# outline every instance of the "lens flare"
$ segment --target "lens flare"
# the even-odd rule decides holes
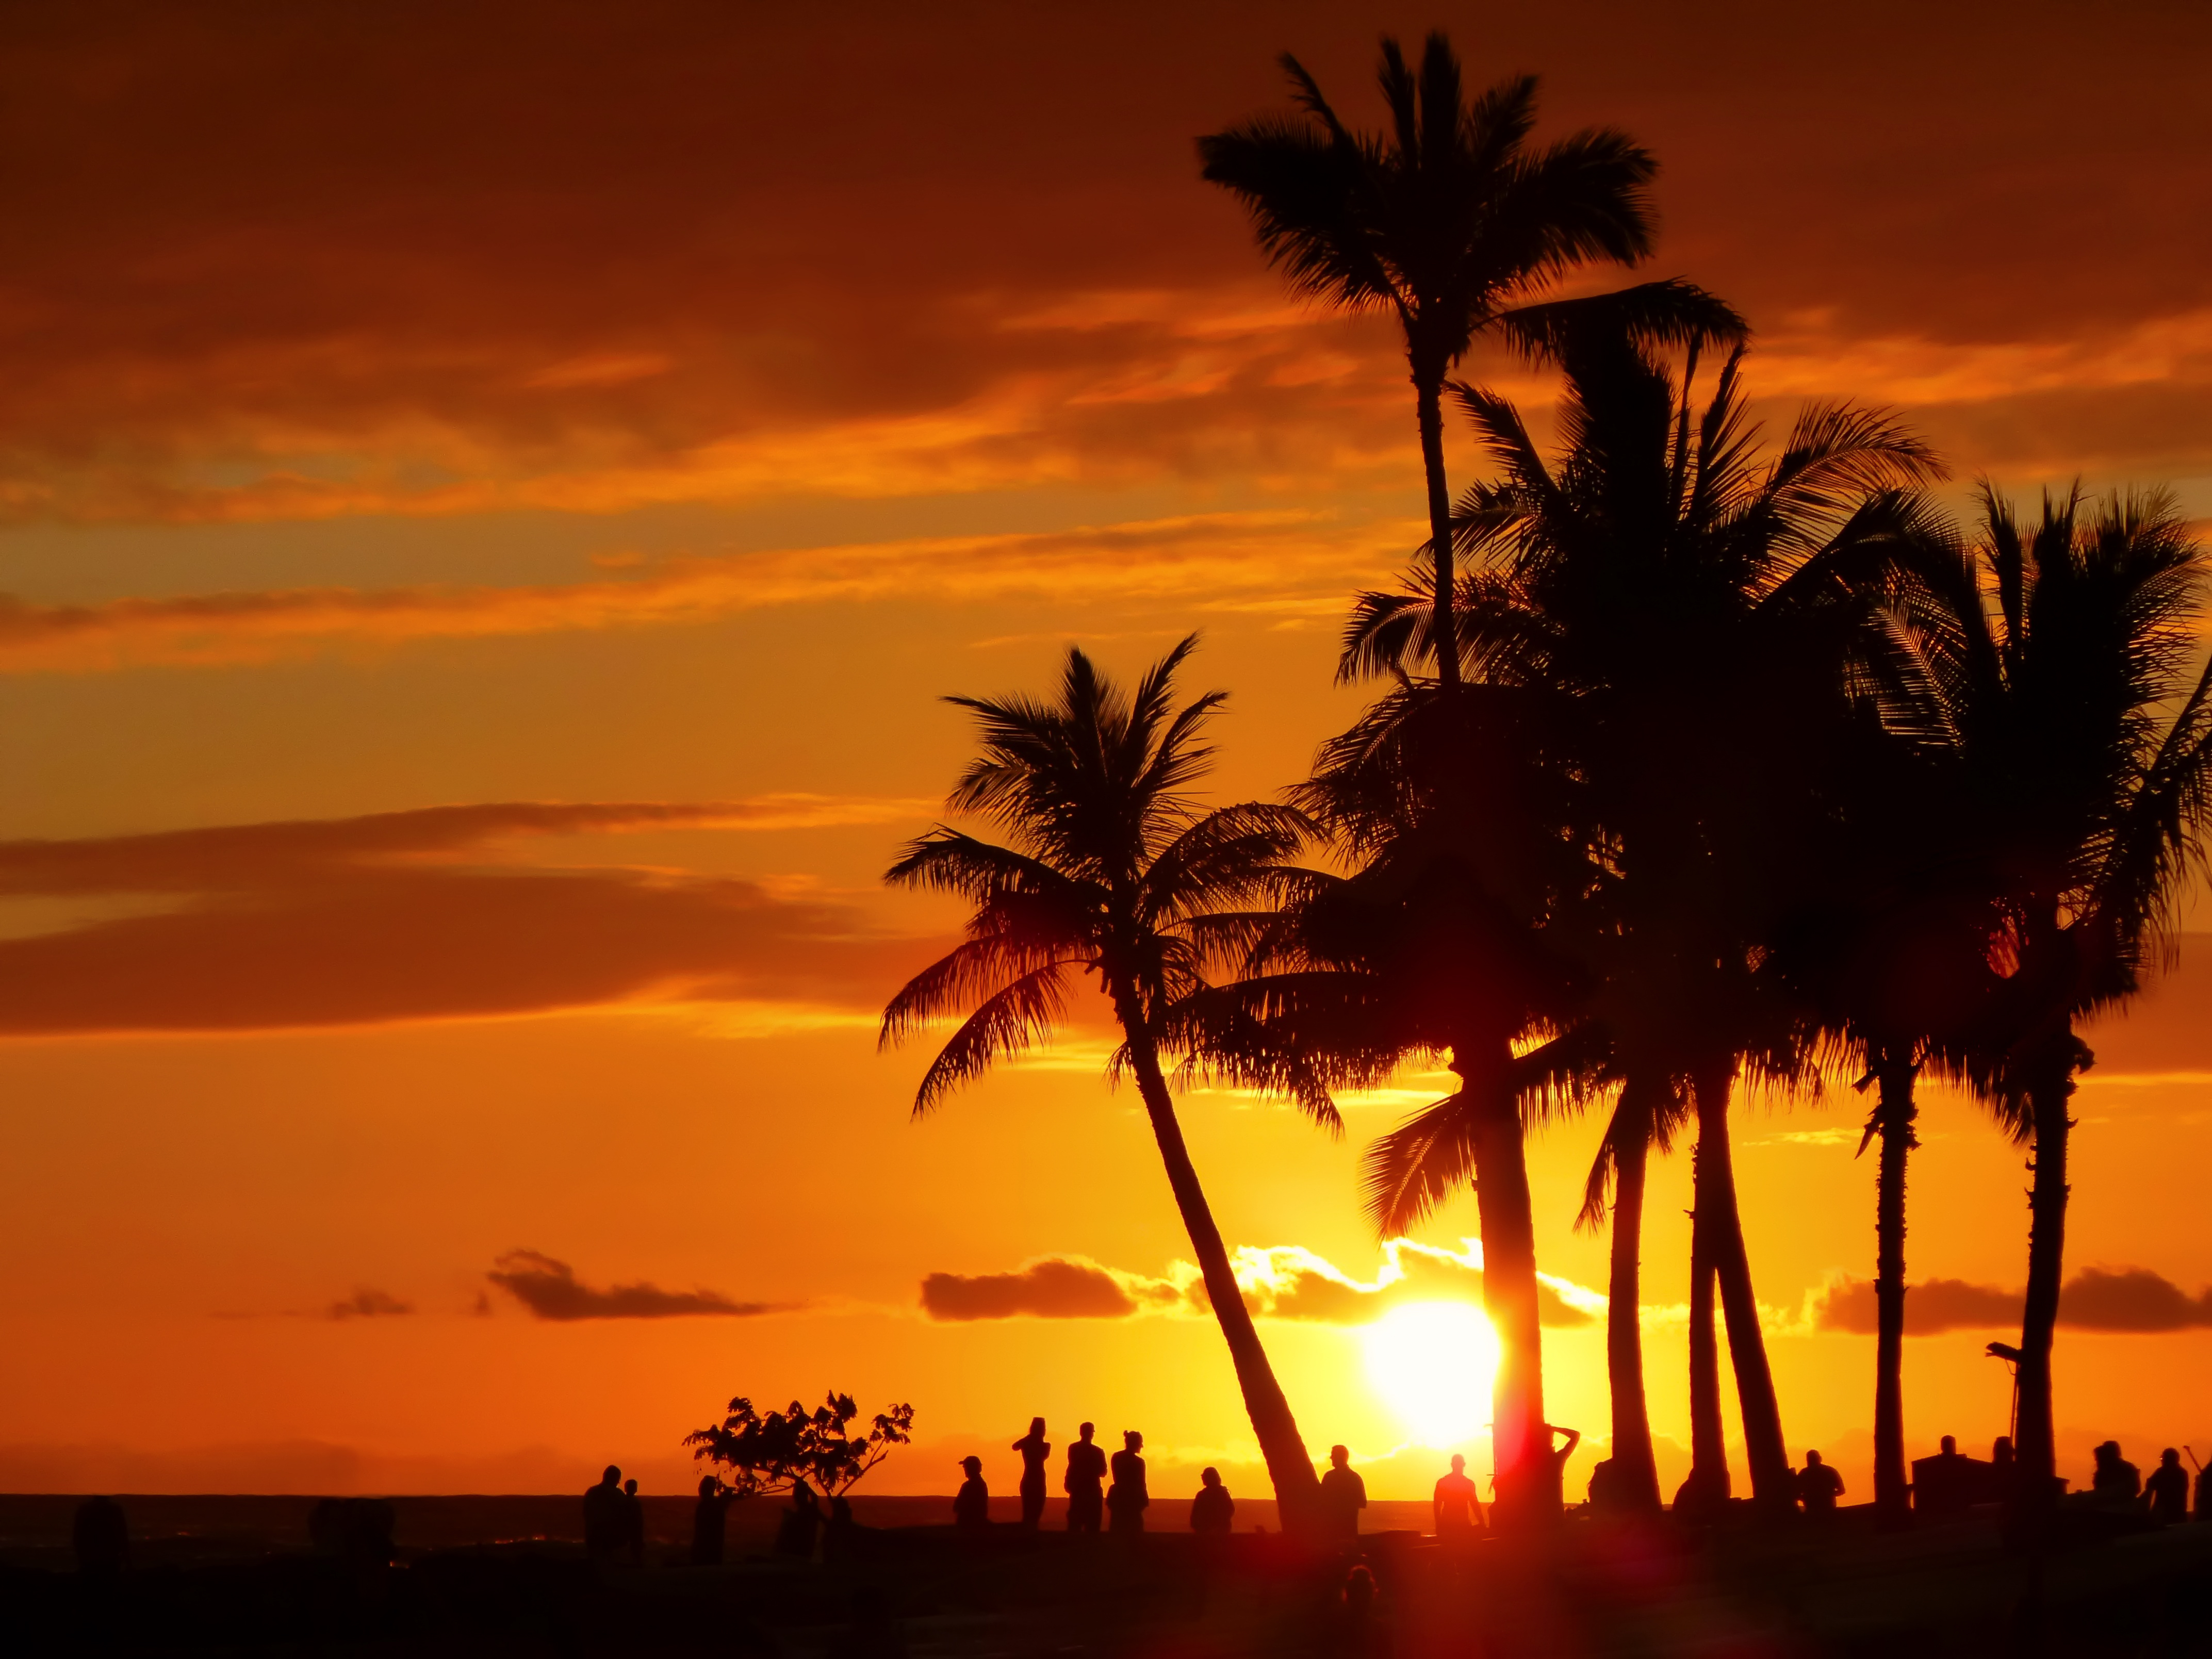
[[[1364,1328],[1362,1341],[1370,1378],[1377,1393],[1408,1431],[1425,1445],[1441,1449],[1462,1445],[1480,1432],[1490,1419],[1492,1382],[1499,1357],[1499,1345],[1492,1327],[1480,1310],[1460,1301],[1402,1304]]]

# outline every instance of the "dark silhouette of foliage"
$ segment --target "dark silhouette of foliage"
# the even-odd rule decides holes
[[[695,1448],[693,1456],[714,1464],[719,1490],[728,1496],[750,1497],[789,1492],[801,1483],[823,1497],[836,1497],[846,1492],[890,1455],[892,1447],[909,1443],[915,1413],[911,1404],[897,1404],[875,1415],[866,1431],[855,1437],[851,1429],[860,1413],[851,1395],[833,1393],[811,1413],[796,1400],[782,1412],[757,1413],[748,1397],[732,1399],[724,1420],[687,1435],[683,1443]]]
[[[1310,820],[1291,807],[1250,803],[1201,812],[1188,798],[1213,753],[1198,736],[1225,694],[1211,691],[1176,708],[1173,677],[1197,644],[1194,635],[1180,642],[1126,695],[1072,648],[1056,700],[951,698],[976,715],[983,747],[948,798],[952,809],[994,817],[1013,844],[1002,847],[941,825],[909,844],[885,877],[890,883],[958,895],[974,906],[964,943],[911,980],[885,1009],[881,1040],[891,1044],[942,1015],[966,1013],[919,1085],[914,1114],[923,1116],[957,1085],[980,1077],[993,1062],[1046,1040],[1065,1016],[1074,975],[1092,976],[1110,1003],[1124,1037],[1112,1070],[1134,1078],[1288,1526],[1310,1527],[1316,1480],[1294,1419],[1247,1309],[1182,1135],[1161,1060],[1179,1006],[1206,988],[1208,963],[1235,959],[1270,921],[1277,899],[1307,878],[1285,863],[1316,832]],[[1299,1095],[1316,1121],[1334,1130],[1339,1120],[1324,1091]]]
[[[1532,146],[1537,82],[1531,76],[1508,77],[1469,100],[1458,60],[1443,33],[1431,33],[1415,69],[1394,39],[1383,40],[1378,78],[1391,123],[1387,134],[1357,133],[1345,125],[1307,70],[1288,53],[1282,58],[1301,115],[1255,118],[1199,141],[1203,177],[1231,190],[1249,209],[1262,248],[1299,290],[1342,309],[1387,311],[1400,323],[1414,387],[1431,523],[1435,638],[1451,638],[1452,554],[1440,398],[1446,376],[1501,310],[1590,260],[1635,264],[1650,251],[1651,214],[1645,190],[1656,168],[1647,151],[1614,130],[1589,129],[1540,149]],[[1455,683],[1457,663],[1444,652],[1436,664],[1444,683]]]

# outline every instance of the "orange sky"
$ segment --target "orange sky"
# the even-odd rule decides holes
[[[770,8],[612,6],[17,6],[0,27],[0,1487],[579,1488],[609,1456],[673,1489],[681,1437],[734,1393],[911,1398],[925,1444],[871,1478],[884,1490],[947,1490],[952,1455],[980,1448],[999,1481],[1030,1414],[1145,1428],[1160,1464],[1252,1463],[1217,1334],[1172,1295],[1187,1251],[1134,1102],[1105,1089],[1095,1030],[908,1125],[922,1051],[876,1054],[872,1014],[956,918],[875,879],[953,777],[967,734],[939,695],[1041,685],[1070,639],[1126,669],[1199,627],[1198,681],[1226,687],[1222,797],[1272,793],[1358,705],[1329,682],[1346,595],[1393,572],[1418,534],[1419,471],[1389,329],[1294,306],[1258,261],[1233,202],[1195,180],[1192,136],[1281,101],[1273,54],[1292,47],[1363,122],[1374,35],[1450,27],[1476,75],[1540,71],[1548,130],[1617,122],[1662,158],[1660,274],[1684,274],[1735,300],[1759,330],[1751,378],[1771,413],[1832,395],[1897,404],[1967,479],[2172,483],[2192,513],[2212,514],[2212,23],[2197,7],[1864,7],[1814,23],[1761,6],[1448,7]],[[1221,1094],[1188,1101],[1189,1133],[1229,1237],[1282,1270],[1262,1323],[1311,1443],[1348,1441],[1391,1494],[1434,1476],[1362,1366],[1360,1328],[1389,1276],[1354,1202],[1358,1152],[1426,1086],[1407,1078],[1330,1143],[1288,1111]],[[1866,1484],[1872,1350],[1826,1287],[1872,1269],[1871,1184],[1853,1097],[1746,1111],[1738,1167],[1789,1432]],[[2159,1274],[2192,1299],[2212,1276],[2196,1194],[2212,1146],[2212,945],[2101,1050],[2082,1097],[2071,1261]],[[2062,1459],[2078,1474],[2091,1439],[2212,1442],[2200,1389],[2212,1308],[2146,1298],[2142,1280],[2107,1288],[2108,1321],[2184,1329],[2061,1333]],[[1911,1275],[2012,1288],[2024,1274],[2021,1159],[1963,1102],[1933,1101],[1912,1189]],[[1907,1345],[1910,1433],[2001,1430],[2005,1384],[1966,1316]],[[1682,1441],[1686,1166],[1659,1172],[1645,1249],[1656,1426]],[[1604,1282],[1604,1242],[1569,1229],[1597,1126],[1565,1123],[1534,1150],[1542,1261],[1568,1298]],[[1553,1331],[1553,1418],[1603,1430],[1602,1338],[1588,1322]],[[949,1318],[1045,1292],[964,1282],[1055,1257],[1103,1317]],[[1395,1258],[1425,1296],[1471,1294],[1468,1272],[1408,1249]],[[1456,1253],[1474,1218],[1462,1199],[1419,1242]],[[1470,365],[1536,404],[1549,388],[1507,362]]]

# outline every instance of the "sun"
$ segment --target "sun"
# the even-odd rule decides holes
[[[1439,1449],[1462,1445],[1482,1431],[1490,1419],[1492,1381],[1499,1357],[1499,1343],[1484,1312],[1464,1302],[1407,1303],[1391,1310],[1363,1330],[1363,1344],[1370,1381],[1382,1398],[1419,1443]]]

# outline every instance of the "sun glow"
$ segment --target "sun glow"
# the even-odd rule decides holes
[[[1368,1372],[1375,1389],[1410,1432],[1428,1447],[1446,1448],[1461,1445],[1480,1432],[1489,1421],[1492,1380],[1499,1359],[1499,1344],[1492,1327],[1480,1310],[1463,1302],[1409,1303],[1393,1309],[1364,1329],[1363,1340]]]

